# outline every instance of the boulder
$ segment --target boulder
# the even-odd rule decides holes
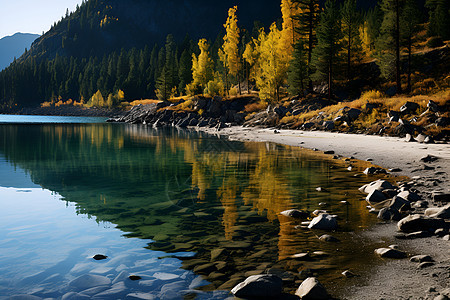
[[[433,201],[438,202],[450,202],[450,193],[448,193],[437,191],[433,191],[432,194]]]
[[[432,260],[431,256],[427,255],[417,255],[412,257],[411,256],[410,261],[413,262],[421,263],[424,262],[433,262],[433,258]]]
[[[377,217],[380,219],[385,220],[391,220],[398,221],[401,219],[401,215],[398,210],[395,209],[390,207],[385,207],[380,210]]]
[[[366,175],[372,175],[381,174],[385,174],[387,173],[386,170],[385,170],[381,168],[373,167],[369,167],[367,168],[362,172]]]
[[[406,253],[402,251],[390,248],[380,248],[375,250],[375,253],[381,257],[386,258],[402,259],[407,257]]]
[[[397,226],[399,230],[408,233],[420,231],[434,230],[440,228],[445,228],[445,222],[443,219],[431,218],[416,214],[412,214],[402,219],[398,222]]]
[[[282,291],[282,279],[276,275],[270,274],[266,274],[262,275],[254,275],[249,277],[242,282],[235,286],[230,292],[235,296],[241,298],[276,297],[281,295]]]
[[[443,207],[437,208],[429,208],[425,210],[425,215],[430,217],[433,218],[446,219],[450,219],[450,204]]]
[[[386,189],[395,189],[395,185],[394,187],[392,184],[385,180],[380,180],[382,179],[378,180],[377,180],[365,185],[359,188],[359,191],[369,194],[370,193],[374,190],[377,190],[382,191]]]
[[[325,131],[326,130],[331,130],[335,129],[335,125],[333,121],[324,121],[322,125]]]
[[[320,215],[314,218],[308,226],[308,228],[312,229],[333,230],[337,229],[337,222],[336,217],[328,214],[320,214]]]
[[[400,112],[404,114],[409,114],[415,112],[419,107],[420,106],[416,103],[408,101],[400,108]]]
[[[389,206],[389,207],[394,209],[398,211],[404,211],[411,210],[411,202],[399,196],[395,196],[392,200]]]
[[[371,193],[370,192],[366,198],[366,201],[369,203],[375,203],[383,201],[387,199],[386,195],[382,192],[378,190],[373,190]]]
[[[345,112],[345,115],[351,120],[356,120],[359,116],[361,114],[361,110],[354,108],[350,108],[349,110]]]
[[[306,279],[305,279],[299,287],[295,293],[295,295],[299,296],[302,299],[314,299],[318,300],[325,299],[329,299],[331,298],[326,290],[315,277],[310,277]]]
[[[421,196],[420,196],[416,193],[406,190],[402,191],[397,195],[397,196],[402,198],[411,202],[413,202],[421,200]]]
[[[292,210],[287,210],[280,213],[282,215],[288,217],[299,219],[305,219],[309,217],[309,214],[306,212],[300,210],[294,209],[290,209]]]
[[[412,135],[408,133],[407,135],[406,133],[405,141],[408,142],[414,142],[416,141]]]

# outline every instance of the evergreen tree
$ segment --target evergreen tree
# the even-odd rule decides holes
[[[402,93],[401,79],[400,56],[400,7],[400,0],[383,0],[381,4],[381,8],[384,13],[384,15],[380,30],[380,35],[377,40],[378,58],[377,62],[380,68],[382,76],[387,79],[391,79],[395,78],[396,83],[397,93]]]
[[[445,40],[450,39],[450,1],[446,0],[427,0],[425,5],[429,11],[429,19],[428,36],[438,36]]]
[[[289,86],[288,90],[289,94],[294,95],[303,94],[304,90],[304,84],[308,77],[308,68],[306,59],[307,59],[305,52],[303,43],[300,41],[294,45],[293,59],[291,60],[288,72],[288,86]]]
[[[361,59],[361,53],[362,49],[361,46],[361,42],[359,33],[360,21],[360,14],[357,9],[356,0],[345,0],[341,9],[342,28],[342,32],[344,40],[344,48],[347,55],[347,80],[350,81],[353,77],[352,70],[352,66],[355,62],[359,62]]]
[[[407,48],[408,56],[407,82],[407,92],[411,92],[411,64],[412,48],[414,41],[414,37],[419,30],[420,12],[418,8],[415,0],[406,0],[401,16],[402,39]]]
[[[298,21],[299,26],[297,30],[301,38],[307,46],[307,62],[309,67],[308,72],[310,77],[312,73],[311,63],[312,59],[312,52],[315,46],[317,41],[316,34],[316,29],[319,22],[319,13],[320,9],[318,0],[292,0],[292,2],[298,4],[298,8],[300,12],[296,17]],[[312,81],[310,78],[309,83],[309,89],[312,90]]]
[[[188,83],[192,81],[192,61],[191,57],[192,55],[188,49],[184,49],[182,53],[180,58],[178,72],[179,81],[178,89],[180,93],[181,94],[185,94],[185,88]]]
[[[320,23],[317,29],[317,33],[318,43],[313,52],[313,61],[312,63],[316,70],[315,77],[318,79],[323,79],[327,78],[328,84],[328,99],[331,100],[332,94],[332,84],[334,73],[334,69],[339,60],[339,53],[342,48],[341,40],[342,36],[340,25],[340,18],[339,9],[335,1],[327,0],[323,13],[321,15]]]

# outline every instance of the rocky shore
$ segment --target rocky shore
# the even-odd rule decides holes
[[[364,233],[372,238],[380,240],[380,248],[373,249],[382,261],[376,269],[363,271],[357,276],[349,276],[349,284],[338,293],[345,299],[449,299],[450,265],[450,195],[448,175],[450,171],[450,149],[446,143],[432,143],[434,138],[426,137],[413,139],[411,133],[402,132],[403,138],[347,134],[332,132],[288,130],[240,127],[231,125],[250,125],[245,114],[239,112],[252,100],[246,99],[238,104],[222,103],[219,98],[212,101],[198,100],[194,105],[204,113],[168,110],[164,103],[135,107],[127,114],[109,121],[144,124],[155,126],[167,126],[190,127],[216,135],[226,136],[230,139],[245,141],[266,141],[309,148],[336,156],[336,159],[354,158],[373,162],[375,166],[364,171],[365,177],[377,173],[388,173],[410,177],[405,180],[399,180],[398,185],[382,180],[371,182],[359,189],[367,202],[368,213],[376,213],[380,221],[378,225]],[[261,291],[266,295],[275,291],[280,291],[280,280],[274,276],[259,275],[249,277],[232,289],[233,295],[244,298],[261,297]],[[302,299],[327,299],[331,298],[315,277],[305,279],[295,294]],[[320,211],[314,220],[305,225],[329,230],[333,230],[334,216]],[[263,126],[271,126],[266,121]],[[347,113],[353,112],[350,108]]]

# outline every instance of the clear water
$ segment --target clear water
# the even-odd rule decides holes
[[[361,265],[372,252],[359,237],[358,232],[371,226],[377,220],[368,214],[357,188],[369,180],[349,173],[343,161],[302,149],[272,144],[231,142],[192,131],[172,129],[158,130],[143,126],[99,123],[95,124],[51,124],[51,119],[39,124],[2,124],[0,130],[0,300],[16,294],[30,294],[43,298],[59,298],[70,292],[79,292],[100,299],[120,299],[140,293],[149,299],[224,299],[235,284],[250,275],[266,272],[276,273],[283,277],[286,292],[294,291],[303,276],[315,275],[329,287],[345,284],[340,274],[343,270]],[[325,209],[340,216],[340,230],[332,234],[343,241],[337,244],[320,242],[317,237],[326,232],[298,229],[299,222],[280,216],[279,212],[292,208],[308,210]],[[76,284],[73,280],[88,273],[108,278],[111,282],[90,290]],[[298,261],[289,257],[294,253],[325,251],[327,255],[312,254],[311,261]],[[108,259],[97,261],[91,258],[96,254],[108,255]],[[129,280],[128,275],[139,275],[142,279],[135,281]],[[325,188],[326,192],[315,191],[318,186]],[[351,205],[340,204],[344,200],[349,201]]]

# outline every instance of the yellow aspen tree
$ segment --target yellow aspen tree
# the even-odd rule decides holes
[[[243,55],[243,59],[248,63],[249,67],[249,71],[247,75],[248,77],[246,78],[247,84],[247,93],[249,93],[249,79],[256,79],[256,65],[258,61],[259,55],[259,53],[256,47],[255,42],[256,41],[252,41],[248,43],[247,42]]]
[[[297,42],[298,34],[296,30],[299,26],[299,22],[297,17],[301,13],[301,9],[299,8],[298,3],[296,3],[291,0],[281,0],[281,10],[283,22],[282,25],[282,30],[281,35],[282,41],[280,46],[284,47],[287,54],[292,59],[293,48],[294,50],[293,45]]]
[[[372,42],[369,36],[368,31],[368,23],[366,20],[364,23],[360,25],[359,30],[359,34],[362,45],[362,52],[366,55],[364,56],[369,57],[372,53]]]
[[[231,7],[228,12],[228,17],[224,27],[226,29],[226,33],[224,37],[224,42],[221,49],[219,51],[219,60],[223,63],[225,70],[225,82],[227,91],[228,93],[228,74],[232,76],[238,77],[239,87],[239,94],[240,92],[240,80],[239,76],[240,64],[240,59],[238,51],[239,40],[240,30],[237,25],[237,21],[238,21],[236,16],[237,6]]]
[[[195,87],[199,86],[201,89],[203,91],[209,81],[214,79],[214,65],[212,60],[210,57],[208,49],[209,49],[209,45],[206,39],[200,39],[198,43],[199,48],[201,53],[197,56],[193,54],[192,66],[193,76],[193,80],[192,85]]]

